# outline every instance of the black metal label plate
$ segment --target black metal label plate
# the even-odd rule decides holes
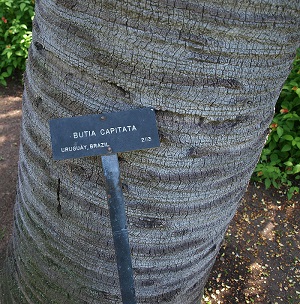
[[[106,155],[114,153],[145,149],[157,147],[160,145],[156,123],[155,113],[153,109],[149,108],[143,108],[134,110],[110,113],[97,114],[65,118],[54,119],[50,120],[50,128],[53,157],[56,160],[101,155]]]

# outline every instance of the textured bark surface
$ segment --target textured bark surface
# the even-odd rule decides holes
[[[109,112],[151,106],[156,110],[161,142],[161,148],[119,154],[128,222],[138,303],[197,303],[223,238],[224,233],[237,208],[262,149],[275,104],[282,85],[289,72],[295,49],[299,42],[299,1],[244,0],[206,1],[87,1],[50,0],[36,2],[33,38],[25,79],[22,132],[14,234],[1,282],[3,303],[121,303],[103,175],[98,157],[61,161],[52,161],[48,119],[94,113]]]

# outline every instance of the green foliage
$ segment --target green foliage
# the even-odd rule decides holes
[[[270,133],[265,146],[262,152],[260,160],[254,172],[253,180],[258,181],[263,181],[267,190],[272,184],[275,188],[279,188],[283,185],[288,187],[287,195],[289,199],[295,194],[299,192],[300,168],[300,48],[296,57],[293,68],[283,87],[282,91],[276,105],[276,113],[270,127]]]
[[[12,75],[15,70],[25,71],[25,62],[28,55],[28,48],[31,41],[32,21],[34,14],[34,0],[0,0],[0,52],[1,56],[0,65],[0,84],[6,85],[6,78]]]

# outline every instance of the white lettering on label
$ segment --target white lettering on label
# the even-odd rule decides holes
[[[80,138],[89,137],[96,136],[96,134],[94,130],[85,130],[87,131],[75,132],[73,134],[73,138],[76,139]]]
[[[141,137],[141,142],[151,142],[152,140],[152,138],[150,137],[143,137],[142,139]]]
[[[61,152],[63,153],[68,152],[79,151],[84,150],[88,150],[87,147],[87,145],[78,145],[80,146],[75,146],[65,147],[61,148]]]
[[[113,127],[105,129],[101,129],[100,132],[101,135],[112,135],[114,134],[128,132],[137,131],[137,129],[134,124],[133,126],[128,125],[130,126],[125,126]]]
[[[104,143],[94,143],[89,145],[90,149],[100,148],[109,147],[108,143],[106,142]]]

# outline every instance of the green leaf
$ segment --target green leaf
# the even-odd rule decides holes
[[[276,132],[277,130],[277,133],[279,137],[280,138],[283,134],[284,131],[282,127],[278,126]]]
[[[279,189],[280,186],[279,185],[275,180],[272,180],[272,185],[277,189]]]
[[[288,191],[287,194],[288,199],[289,201],[292,197],[294,193],[292,191]]]
[[[23,56],[24,52],[23,54],[23,51],[19,50],[20,51],[16,51],[15,54],[18,56]]]
[[[266,172],[269,173],[273,173],[275,170],[276,169],[272,166],[268,166],[266,169]]]
[[[274,150],[276,148],[277,144],[275,141],[270,141],[269,146],[268,146],[270,150]]]
[[[9,52],[8,50],[6,54],[8,59],[10,59],[10,58],[12,55],[13,54],[11,50],[9,50]]]
[[[297,86],[298,86],[298,84],[295,80],[291,80],[290,82],[290,86],[294,87]]]
[[[262,149],[264,150],[262,151],[264,155],[270,155],[271,154],[271,150],[267,148],[264,148],[266,149]]]
[[[293,171],[294,175],[295,174],[300,172],[300,164],[296,164],[298,165],[294,166]]]
[[[0,84],[4,86],[7,86],[7,83],[5,79],[0,79]]]
[[[285,144],[281,150],[282,152],[286,152],[291,150],[291,145],[290,144],[286,144],[286,146]]]
[[[294,139],[293,136],[289,135],[283,135],[281,138],[285,139],[289,141],[292,141]]]
[[[8,66],[7,68],[7,72],[10,76],[12,74],[13,68],[12,66]]]
[[[299,189],[300,191],[299,187],[293,186],[294,187],[290,187],[290,189],[288,191],[287,195],[289,200],[292,198],[295,193],[299,193]]]
[[[284,162],[285,165],[289,167],[292,167],[293,165],[294,164],[290,161],[286,161],[288,162]]]
[[[5,3],[6,6],[11,7],[12,5],[12,3],[7,1]]]
[[[274,153],[270,155],[270,158],[271,162],[275,162],[279,159],[277,154]]]
[[[27,4],[25,3],[21,3],[20,6],[20,10],[23,11],[24,11],[25,8]]]
[[[289,127],[285,124],[284,123],[283,128],[285,134],[289,134],[291,131]]]
[[[265,186],[267,190],[271,185],[271,181],[268,177],[266,180],[265,178]]]
[[[294,121],[290,121],[289,120],[285,121],[285,122],[291,131],[294,127]]]
[[[275,142],[278,142],[279,141],[279,137],[277,133],[273,133],[275,134],[272,134],[273,139],[274,137]]]

